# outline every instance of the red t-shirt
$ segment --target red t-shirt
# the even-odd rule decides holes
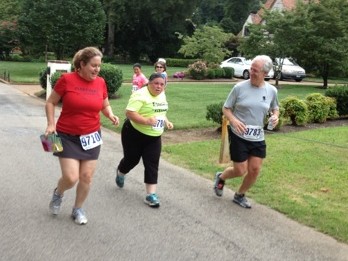
[[[54,90],[56,92],[62,97],[62,110],[56,125],[57,131],[73,135],[83,135],[91,133],[100,129],[100,112],[103,106],[103,102],[107,97],[107,88],[104,79],[98,76],[95,80],[88,81],[79,76],[77,72],[67,73],[62,75],[55,85]]]

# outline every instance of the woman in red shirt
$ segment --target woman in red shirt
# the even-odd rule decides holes
[[[108,100],[107,89],[104,79],[98,76],[101,64],[102,54],[97,48],[91,47],[86,47],[75,54],[73,61],[75,72],[63,74],[55,86],[46,103],[47,129],[45,135],[56,133],[61,139],[63,147],[63,152],[54,152],[54,155],[59,157],[62,175],[54,192],[49,207],[52,214],[56,216],[59,212],[64,192],[77,184],[76,193],[75,204],[71,215],[77,224],[87,224],[87,218],[82,206],[88,195],[92,179],[96,166],[99,155],[102,142],[100,127],[100,111],[116,125],[118,125],[119,121],[118,117],[114,115]],[[61,113],[55,125],[55,108],[60,100],[62,103],[62,108]]]

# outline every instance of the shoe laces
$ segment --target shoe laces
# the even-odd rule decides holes
[[[149,194],[149,199],[152,201],[158,201],[158,197],[156,193],[151,193],[153,194]]]

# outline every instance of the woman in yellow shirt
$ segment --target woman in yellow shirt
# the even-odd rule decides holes
[[[121,188],[124,187],[125,175],[138,164],[142,157],[145,168],[144,173],[144,180],[146,192],[145,203],[152,207],[159,207],[160,203],[156,191],[158,176],[158,169],[161,150],[161,136],[165,127],[172,129],[173,125],[166,117],[168,106],[164,90],[165,86],[165,78],[159,73],[155,73],[150,76],[148,86],[133,93],[130,98],[126,110],[127,119],[122,128],[121,137],[124,155],[117,168],[116,175],[116,185]]]

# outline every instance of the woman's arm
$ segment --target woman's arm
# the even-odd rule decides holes
[[[47,127],[45,132],[45,136],[49,135],[47,134],[52,134],[56,132],[55,117],[55,108],[60,100],[62,98],[61,97],[58,93],[53,90],[52,91],[49,97],[46,102],[45,109],[47,121]]]
[[[114,125],[118,126],[119,122],[119,118],[113,114],[113,112],[108,100],[108,98],[105,98],[103,102],[103,107],[102,111],[103,115],[109,119]]]

